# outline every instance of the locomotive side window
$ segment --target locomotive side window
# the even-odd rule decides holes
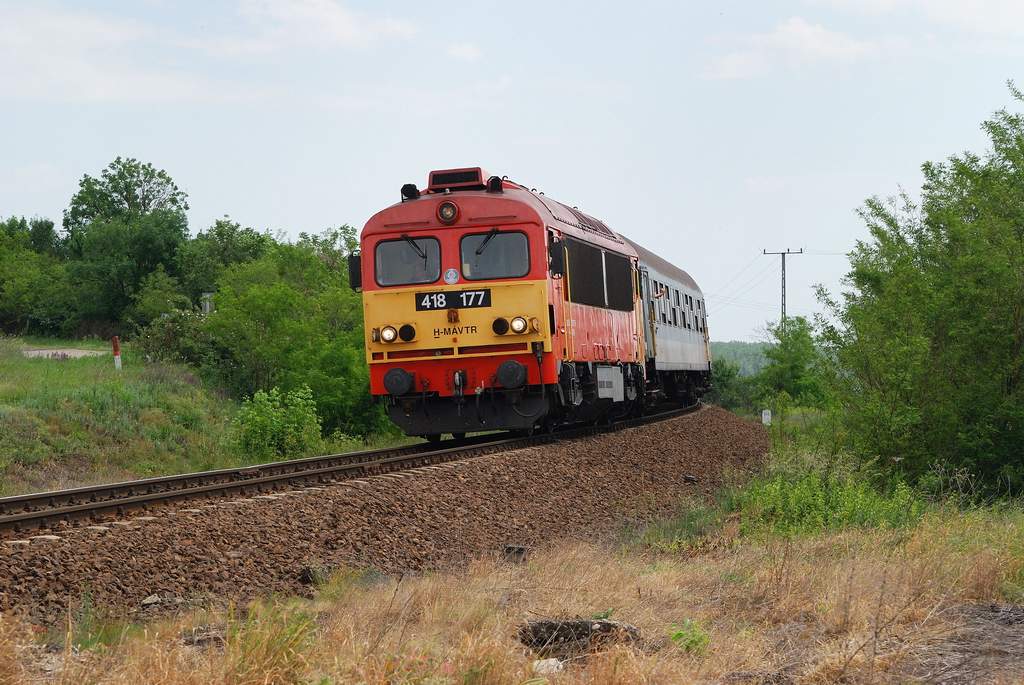
[[[598,248],[567,237],[569,287],[568,294],[572,302],[601,307],[605,307],[605,287],[603,277],[603,268],[602,251]]]
[[[633,268],[629,258],[568,237],[566,241],[568,260],[568,273],[569,287],[566,294],[572,302],[622,311],[633,311],[634,287]]]
[[[432,283],[438,281],[441,272],[440,245],[438,239],[431,237],[421,237],[413,238],[403,235],[400,239],[380,241],[375,248],[375,270],[374,275],[376,283],[381,286],[396,286]]]
[[[524,277],[530,272],[529,247],[527,235],[519,231],[499,232],[496,228],[487,233],[465,235],[460,242],[460,261],[462,265],[462,275],[469,280],[480,280]]]
[[[629,258],[609,252],[605,252],[605,278],[607,286],[607,306],[613,310],[626,311],[633,311],[633,286],[632,267]]]

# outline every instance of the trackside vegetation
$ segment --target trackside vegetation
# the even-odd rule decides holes
[[[346,257],[357,245],[354,228],[344,225],[314,234],[302,233],[295,242],[242,226],[226,217],[191,236],[186,217],[187,198],[166,172],[146,163],[118,157],[97,177],[85,175],[64,214],[61,229],[48,219],[15,217],[0,222],[0,333],[70,338],[118,336],[133,343],[141,361],[186,364],[206,385],[236,401],[253,401],[256,394],[310,392],[322,439],[396,434],[368,395],[368,375],[364,359],[361,302],[348,286]],[[294,445],[312,443],[304,439],[274,453],[291,456],[301,451]]]
[[[894,199],[870,198],[859,211],[871,235],[852,250],[843,293],[818,291],[826,313],[813,322],[799,317],[770,325],[764,365],[756,375],[743,377],[729,359],[716,360],[716,402],[745,412],[768,407],[785,417],[790,411],[814,416],[829,429],[819,437],[827,451],[848,453],[879,470],[890,481],[941,492],[952,473],[975,477],[976,497],[1018,496],[1024,486],[1024,199],[1024,115],[1001,110],[982,125],[991,146],[985,153],[966,152],[922,167],[925,179],[919,201],[906,194]],[[1010,83],[1012,98],[1022,102],[1024,95]]]
[[[366,440],[338,433],[323,438],[309,387],[287,393],[258,391],[252,399],[238,404],[186,365],[147,361],[135,344],[122,345],[123,370],[115,371],[108,341],[75,341],[75,346],[105,353],[99,356],[72,357],[59,350],[32,359],[24,356],[21,349],[54,346],[54,341],[0,336],[0,496],[254,464],[282,459],[365,449]],[[390,437],[375,438],[387,443]]]

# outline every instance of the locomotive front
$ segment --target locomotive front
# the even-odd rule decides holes
[[[542,423],[550,405],[544,384],[557,382],[557,368],[551,354],[550,279],[544,225],[531,192],[474,168],[431,172],[429,187],[423,193],[411,184],[402,187],[402,202],[373,215],[361,233],[361,274],[353,273],[363,291],[367,357],[373,395],[387,406],[388,417],[408,434],[437,439],[443,433],[463,434],[469,431],[530,429]]]

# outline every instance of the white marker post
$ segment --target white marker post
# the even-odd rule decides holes
[[[119,340],[119,336],[114,336],[111,340],[113,345],[113,349],[115,369],[120,371],[122,367],[121,356],[120,358]]]
[[[761,418],[762,424],[767,426],[771,426],[771,409],[766,409],[761,411]]]

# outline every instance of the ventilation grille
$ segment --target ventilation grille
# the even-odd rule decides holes
[[[617,235],[613,232],[601,221],[585,214],[574,208],[558,203],[575,217],[575,222],[570,221],[559,216],[555,215],[556,220],[562,221],[562,222],[584,230],[589,231],[620,242]]]
[[[433,171],[430,175],[429,189],[437,191],[452,188],[485,187],[484,178],[484,172],[479,168]]]

